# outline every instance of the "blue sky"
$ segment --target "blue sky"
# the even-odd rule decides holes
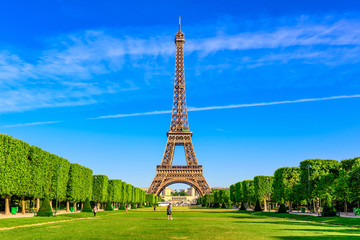
[[[182,15],[182,29],[185,34],[185,61],[187,100],[190,129],[194,132],[193,141],[198,160],[204,167],[204,175],[211,186],[227,186],[240,180],[251,179],[257,175],[272,175],[277,168],[285,166],[298,166],[299,162],[308,158],[326,158],[339,160],[360,156],[360,111],[360,3],[345,0],[341,1],[270,1],[169,1],[122,3],[118,1],[51,1],[14,1],[2,4],[0,11],[1,32],[0,43],[0,131],[90,168],[97,174],[105,174],[112,178],[119,178],[140,187],[148,187],[155,174],[155,165],[160,164],[167,138],[165,133],[169,130],[172,101],[175,58],[174,36],[177,30],[178,15]],[[185,163],[182,150],[176,148],[175,163]]]

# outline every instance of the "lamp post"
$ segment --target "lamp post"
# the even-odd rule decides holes
[[[309,162],[308,169],[308,199],[309,199],[308,204],[309,212],[310,210],[310,202],[311,198],[310,187],[310,169],[311,165]]]
[[[270,200],[270,196],[271,188],[270,181],[270,177],[267,177],[268,185],[268,195],[267,193],[268,197],[267,195],[269,202]],[[268,205],[268,210],[270,213],[270,203],[266,205]]]
[[[58,205],[58,192],[59,178],[59,172],[61,165],[59,164],[55,165],[58,167],[57,176],[57,186],[56,201],[56,208],[55,215],[57,213]]]
[[[94,193],[95,195],[94,199],[95,203],[95,207],[97,208],[96,199],[96,190],[97,180],[97,176],[94,176],[95,181],[94,179],[95,183],[95,189]]]

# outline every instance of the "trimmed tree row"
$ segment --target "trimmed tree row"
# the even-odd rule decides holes
[[[112,207],[120,207],[120,204],[127,205],[132,203],[136,206],[140,206],[144,204],[146,199],[144,191],[120,180],[116,179],[109,180],[107,176],[103,175],[93,175],[93,171],[90,169],[75,163],[70,163],[68,160],[45,151],[35,146],[31,146],[27,143],[4,134],[0,134],[0,197],[4,200],[0,207],[4,210],[6,215],[10,214],[10,206],[18,206],[24,214],[26,208],[34,208],[39,211],[40,205],[40,200],[44,200],[46,195],[49,200],[50,208],[55,208],[52,204],[57,198],[68,211],[78,208],[82,209],[87,198],[94,206],[95,202],[103,207],[110,201]]]
[[[256,210],[262,209],[266,211],[272,208],[276,208],[280,212],[292,211],[293,208],[307,207],[311,211],[320,213],[321,211],[325,215],[330,216],[335,214],[335,210],[348,212],[349,207],[359,207],[360,199],[360,157],[352,159],[347,159],[340,162],[335,160],[311,159],[305,160],[301,162],[299,167],[283,167],[276,170],[273,176],[255,176],[253,180],[244,180],[231,185],[229,191],[230,201],[235,204],[242,210],[249,208]],[[213,192],[198,199],[198,204],[205,206],[215,206],[220,202]]]

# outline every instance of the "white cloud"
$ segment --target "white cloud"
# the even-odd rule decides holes
[[[3,128],[21,127],[26,126],[42,125],[51,124],[60,123],[63,121],[48,121],[46,122],[40,122],[24,123],[19,124],[7,125],[3,126]]]
[[[297,103],[308,102],[321,101],[330,100],[343,99],[356,98],[360,98],[360,94],[356,94],[358,95],[349,95],[335,96],[319,98],[310,98],[294,100],[280,101],[270,102],[258,103],[242,104],[238,104],[223,106],[196,107],[188,107],[187,110],[188,112],[195,111],[203,111],[214,110],[227,109],[240,108],[249,107],[264,106],[284,104]],[[91,119],[98,119],[117,118],[152,115],[164,114],[168,114],[172,112],[171,110],[165,110],[163,111],[156,111],[140,113],[120,114],[103,116],[92,118],[88,118]]]

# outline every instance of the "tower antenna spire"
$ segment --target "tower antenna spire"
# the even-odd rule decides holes
[[[179,32],[181,32],[181,16],[179,16]]]

